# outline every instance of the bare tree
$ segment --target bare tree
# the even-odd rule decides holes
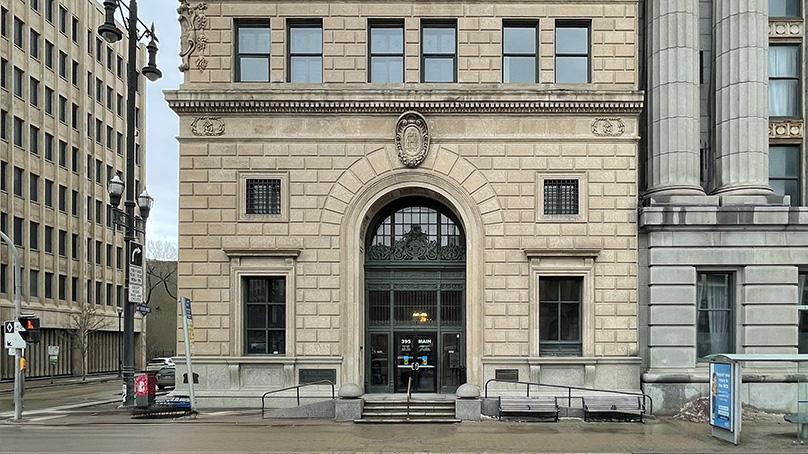
[[[145,302],[148,306],[154,295],[162,289],[172,300],[176,300],[177,280],[176,276],[177,272],[176,262],[172,261],[146,260],[146,287]]]
[[[152,241],[148,241],[146,251],[146,257],[151,260],[162,261],[177,261],[178,257],[178,252],[176,244],[165,240],[154,240]]]
[[[90,343],[90,337],[93,332],[100,330],[104,324],[104,319],[98,310],[99,306],[82,299],[77,311],[70,314],[70,318],[73,329],[71,333],[76,342],[82,362],[82,381],[86,376],[89,368],[88,359],[88,354]]]

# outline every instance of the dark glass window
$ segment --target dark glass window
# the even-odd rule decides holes
[[[245,350],[246,354],[267,355],[285,355],[286,313],[286,298],[285,277],[252,277],[244,279],[244,288],[246,340]]]
[[[39,202],[39,176],[30,172],[29,177],[29,197],[31,201],[35,202]]]
[[[504,22],[503,27],[503,83],[538,83],[537,50],[538,52],[537,38],[538,22]]]
[[[45,280],[44,281],[44,297],[48,299],[53,298],[52,288],[53,280],[53,273],[45,272],[44,275]]]
[[[369,83],[404,83],[404,26],[403,21],[385,21],[383,22],[370,22],[370,33],[369,50],[370,60]]]
[[[59,74],[61,78],[67,79],[67,54],[63,52],[59,51]]]
[[[60,6],[59,11],[59,29],[62,34],[66,34],[67,32],[67,10],[63,7]]]
[[[54,93],[52,88],[46,86],[44,96],[44,107],[45,113],[52,116],[53,115]]]
[[[800,116],[801,103],[800,86],[800,45],[772,45],[769,49],[769,105],[771,117],[795,117]]]
[[[582,356],[582,295],[583,279],[576,277],[541,277],[539,281],[539,328],[540,356]]]
[[[76,302],[78,299],[79,287],[78,278],[76,277],[72,277],[71,280],[71,301]]]
[[[67,99],[64,97],[60,95],[59,98],[59,121],[63,123],[66,123],[67,117]]]
[[[732,273],[720,272],[700,272],[697,278],[697,358],[703,358],[711,354],[722,354],[735,353],[734,324],[734,304],[733,277]]]
[[[64,230],[59,230],[58,235],[58,252],[59,256],[66,256],[67,248],[67,232]]]
[[[781,17],[790,17],[794,18],[800,16],[800,0],[769,0],[769,16],[778,18]]]
[[[31,297],[39,297],[39,270],[30,270],[29,277],[29,288]]]
[[[13,70],[13,81],[14,85],[13,89],[14,91],[14,95],[20,98],[24,98],[24,71],[21,69],[15,66]]]
[[[45,64],[47,68],[51,69],[53,68],[54,50],[54,45],[49,41],[45,39],[45,53],[44,58]]]
[[[423,83],[439,83],[456,82],[456,40],[456,23],[441,21],[422,21],[422,62],[421,77]]]
[[[40,89],[40,84],[39,80],[38,80],[33,77],[29,77],[29,100],[31,105],[38,108],[40,104],[40,95],[39,97]]]
[[[248,179],[246,182],[246,214],[272,215],[277,215],[281,214],[281,179]]]
[[[53,21],[55,0],[46,0],[45,15],[45,17],[47,21],[52,23]]]
[[[23,219],[15,216],[13,222],[13,234],[14,232],[13,238],[14,244],[19,247],[23,247],[24,238],[23,227],[24,223]]]
[[[14,169],[13,181],[13,185],[14,195],[19,197],[23,197],[24,187],[24,170],[21,168],[15,166]]]
[[[54,184],[52,180],[45,179],[44,186],[44,202],[46,207],[53,208],[53,188]]]
[[[801,202],[800,193],[800,146],[770,146],[769,151],[769,184],[777,195],[787,195],[791,196],[791,206],[799,206]]]
[[[14,145],[21,148],[24,146],[24,123],[22,119],[15,116],[13,120]]]
[[[20,48],[24,48],[24,22],[18,18],[14,17],[14,44]]]
[[[39,59],[40,52],[40,48],[39,44],[40,40],[40,34],[31,28],[29,32],[30,36],[30,45],[29,43],[30,48],[29,52],[34,59]]]
[[[579,181],[575,179],[561,179],[557,180],[547,179],[544,182],[544,215],[579,215]]]
[[[590,70],[589,53],[589,27],[578,24],[569,25],[557,24],[555,38],[555,83],[588,83],[590,79],[589,74]]]
[[[7,78],[8,74],[8,61],[4,58],[0,58],[0,87],[6,91],[8,87],[8,82]]]
[[[236,44],[236,82],[270,82],[270,30],[268,22],[255,22],[237,21],[236,26],[237,39]]]
[[[61,274],[58,277],[58,299],[62,301],[66,300],[67,277],[68,276]]]
[[[321,22],[301,21],[302,22],[290,21],[289,26],[289,65],[288,81],[294,83],[322,83],[323,75],[323,31]]]
[[[808,354],[808,273],[800,273],[799,276],[799,296],[798,294],[800,309],[798,312],[798,354]]]
[[[66,212],[67,208],[67,187],[63,185],[59,185],[58,194],[58,209],[62,212]]]
[[[38,127],[29,124],[29,149],[32,154],[39,155],[39,137],[40,131]]]
[[[53,254],[53,228],[49,226],[45,226],[44,231],[44,252]]]
[[[30,249],[35,250],[39,249],[39,223],[32,221],[29,224],[29,245]]]

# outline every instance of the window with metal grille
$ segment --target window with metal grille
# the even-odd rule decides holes
[[[554,180],[548,179],[544,181],[544,215],[579,215],[579,181],[576,179],[560,179]]]
[[[246,214],[272,215],[281,215],[281,179],[248,179],[246,182]]]

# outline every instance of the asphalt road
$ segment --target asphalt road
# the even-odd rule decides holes
[[[162,422],[143,424],[79,424],[29,425],[0,424],[0,452],[192,452],[196,453],[229,452],[378,452],[449,451],[481,452],[591,451],[604,452],[807,452],[806,447],[794,443],[796,434],[792,426],[775,424],[751,427],[746,431],[741,448],[711,438],[706,425],[669,420],[651,422],[647,424],[585,423],[578,421],[563,421],[559,423],[506,423],[491,421],[450,425],[370,425],[304,422],[292,425],[260,425],[256,416],[247,419],[235,418],[240,424],[224,422]]]
[[[121,388],[121,382],[116,380],[112,381],[72,384],[27,389],[24,395],[24,412],[41,410],[47,408],[78,405],[93,402],[106,401],[120,398]],[[0,419],[14,410],[13,392],[5,390],[0,393]]]

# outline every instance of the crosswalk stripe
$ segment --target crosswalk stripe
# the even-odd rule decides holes
[[[60,418],[62,418],[68,416],[67,414],[58,414],[56,415],[46,416],[35,418],[30,419],[31,422],[38,422],[55,419]]]

